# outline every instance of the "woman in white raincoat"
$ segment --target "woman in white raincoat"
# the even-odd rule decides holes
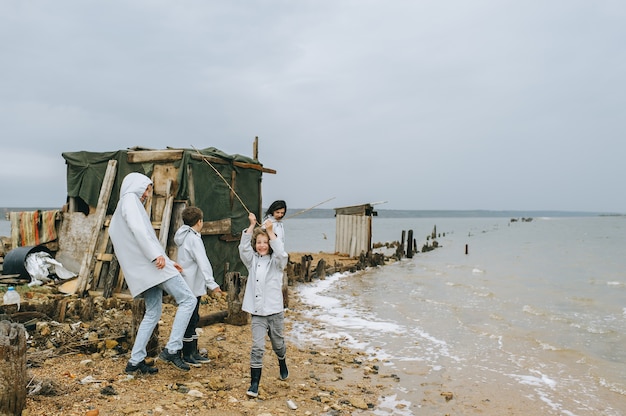
[[[181,275],[182,267],[168,258],[156,235],[143,204],[152,192],[153,182],[145,175],[134,172],[127,175],[122,182],[119,202],[110,222],[109,233],[117,257],[132,297],[144,296],[146,310],[142,321],[138,329],[130,358],[125,369],[127,373],[139,372],[149,374],[156,373],[158,369],[147,365],[144,360],[147,355],[146,346],[161,316],[163,289],[172,296],[178,305],[169,340],[159,358],[186,372],[191,368],[181,359],[182,339],[186,328],[196,304],[196,299]]]

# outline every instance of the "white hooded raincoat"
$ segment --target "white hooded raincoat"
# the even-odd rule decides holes
[[[177,231],[174,237],[174,241],[179,248],[177,261],[183,269],[183,277],[196,297],[205,295],[207,292],[207,288],[212,291],[220,286],[214,280],[212,265],[206,254],[205,248],[200,234],[187,225],[183,225]]]
[[[159,284],[179,274],[173,263],[167,256],[156,235],[146,211],[140,199],[147,188],[152,182],[147,176],[139,173],[130,173],[124,179],[121,186],[119,202],[110,222],[109,233],[119,263],[132,296],[136,297],[146,290]],[[163,269],[157,269],[154,260],[160,256],[165,256],[166,264]]]

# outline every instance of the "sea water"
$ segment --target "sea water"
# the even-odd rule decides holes
[[[573,415],[626,415],[626,217],[619,216],[540,218],[512,222],[510,218],[373,218],[373,241],[391,241],[400,239],[402,230],[413,229],[418,250],[436,226],[439,248],[392,264],[352,274],[336,274],[326,279],[298,285],[295,289],[305,303],[312,305],[307,314],[323,325],[323,330],[303,322],[294,322],[289,341],[297,343],[327,339],[364,352],[381,363],[381,373],[396,374],[400,378],[391,395],[392,403],[380,402],[377,409],[366,414],[428,415],[489,413],[490,405],[512,403],[510,414]],[[301,244],[322,243],[309,251],[333,251],[332,220],[294,220],[286,223],[287,246],[290,251],[306,251]],[[435,395],[446,390],[454,392],[455,397],[449,404]],[[477,410],[470,396],[476,401],[487,400]]]
[[[11,222],[3,219],[0,219],[0,236],[4,236],[7,237],[11,235]]]

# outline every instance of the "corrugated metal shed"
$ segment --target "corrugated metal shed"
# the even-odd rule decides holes
[[[367,253],[371,251],[372,239],[372,216],[378,215],[373,209],[372,203],[352,206],[335,208],[336,226],[336,231],[335,252],[347,254],[351,257],[357,257],[362,252]]]

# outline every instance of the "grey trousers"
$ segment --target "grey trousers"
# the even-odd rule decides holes
[[[252,347],[250,357],[250,368],[262,368],[266,340],[265,335],[269,336],[273,350],[279,359],[284,359],[286,354],[286,347],[283,334],[284,322],[284,312],[282,312],[267,316],[252,315],[251,320],[252,342]]]

